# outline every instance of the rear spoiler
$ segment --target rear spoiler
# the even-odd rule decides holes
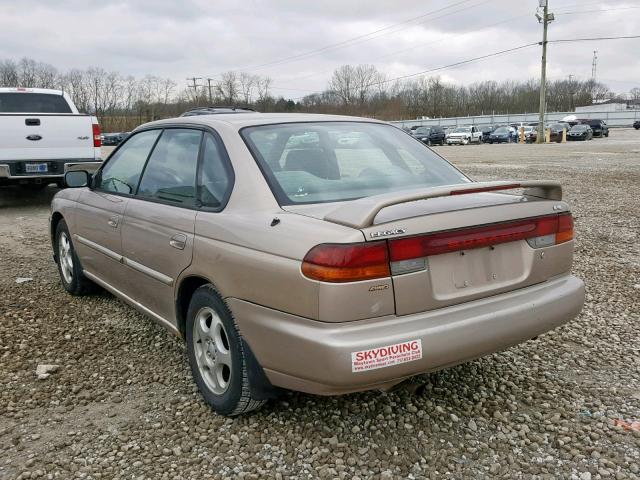
[[[324,216],[324,220],[350,227],[361,229],[372,225],[376,216],[382,209],[394,205],[433,198],[493,191],[524,188],[524,195],[559,201],[562,197],[562,189],[560,183],[548,181],[494,181],[492,182],[476,182],[400,192],[370,196],[342,204],[339,208],[330,212]]]

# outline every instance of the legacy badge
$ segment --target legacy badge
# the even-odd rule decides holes
[[[403,234],[407,231],[403,228],[395,228],[395,229],[373,232],[369,234],[373,238],[377,238],[395,235],[402,234]]]

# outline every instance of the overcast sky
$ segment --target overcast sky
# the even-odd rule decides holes
[[[137,76],[149,74],[172,78],[183,87],[187,77],[214,77],[225,70],[235,70],[270,76],[273,80],[273,94],[294,98],[324,88],[333,69],[343,64],[371,63],[391,77],[406,75],[541,40],[541,29],[534,15],[539,0],[451,0],[421,1],[373,0],[279,0],[128,0],[0,0],[0,59],[28,57],[49,63],[63,70],[95,66]],[[597,77],[619,93],[640,85],[640,39],[600,42],[550,44],[548,75],[552,80],[573,74],[578,79],[590,79],[593,50],[598,50]],[[549,0],[550,10],[556,14],[556,20],[550,25],[549,39],[640,34],[640,0]],[[526,79],[539,76],[540,47],[535,46],[517,52],[438,72],[444,80],[469,84],[479,80]]]

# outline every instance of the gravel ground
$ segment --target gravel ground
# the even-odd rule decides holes
[[[638,240],[640,225],[640,131],[613,130],[609,139],[562,145],[492,145],[438,148],[450,160],[477,179],[546,178],[561,180],[576,217],[577,239],[575,272],[587,282],[587,300],[583,313],[570,324],[503,353],[418,378],[391,393],[372,392],[327,398],[290,392],[251,415],[233,419],[218,417],[205,406],[190,376],[183,343],[106,293],[80,299],[64,294],[53,263],[47,233],[48,207],[54,188],[35,195],[6,188],[0,194],[0,478],[106,478],[110,479],[271,478],[570,478],[575,479],[640,478],[640,432],[614,425],[617,419],[630,423],[640,419],[640,255]],[[60,366],[47,379],[37,379],[34,371],[40,363]],[[18,285],[19,276],[33,279]]]

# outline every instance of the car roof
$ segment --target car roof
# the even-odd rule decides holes
[[[221,124],[235,127],[239,129],[250,126],[286,123],[339,121],[344,122],[362,122],[385,123],[374,119],[348,116],[315,114],[293,113],[244,113],[240,115],[232,113],[218,113],[220,114],[190,116],[186,117],[180,117],[155,121],[142,125],[144,127],[183,123],[190,124],[202,124],[214,127]]]

